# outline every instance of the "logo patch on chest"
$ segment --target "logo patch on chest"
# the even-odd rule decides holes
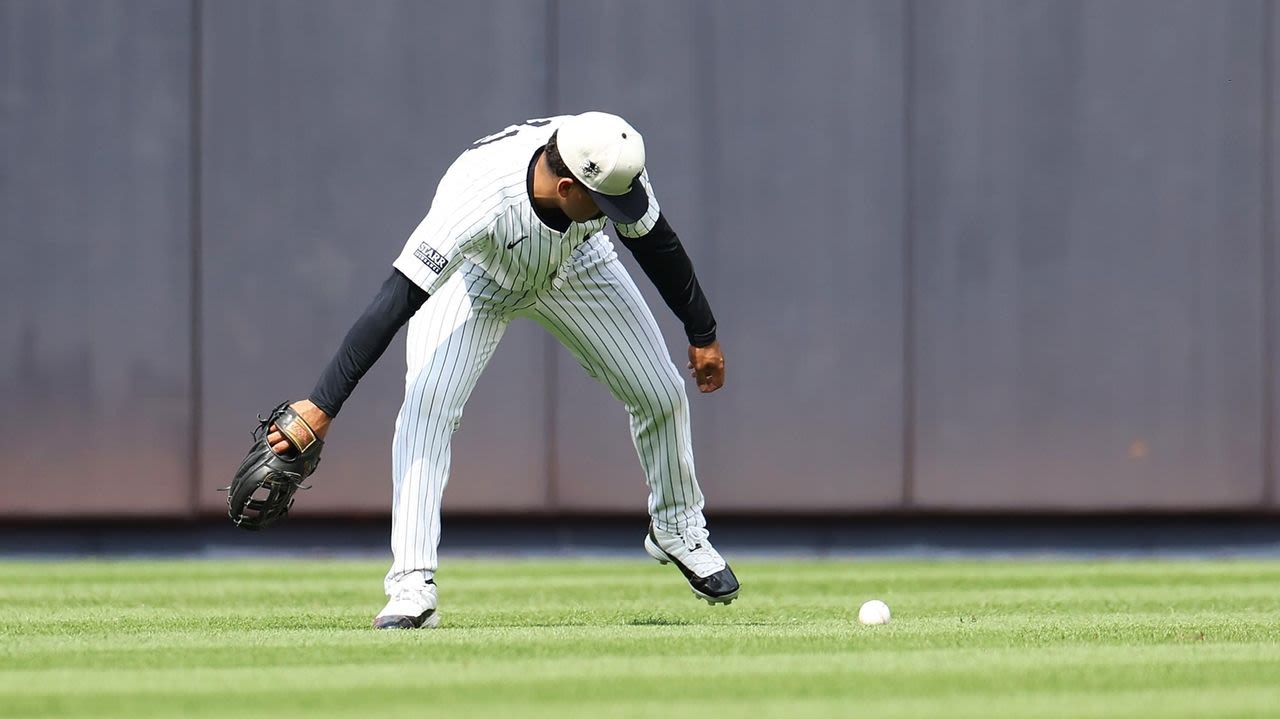
[[[414,252],[414,256],[435,273],[439,274],[444,270],[448,263],[446,258],[425,242],[419,245],[418,249]]]

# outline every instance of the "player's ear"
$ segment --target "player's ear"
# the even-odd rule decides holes
[[[556,187],[557,194],[561,198],[568,198],[573,189],[575,182],[572,178],[562,178],[564,177],[558,179]]]

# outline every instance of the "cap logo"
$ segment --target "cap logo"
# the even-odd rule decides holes
[[[601,173],[601,169],[598,164],[593,161],[588,159],[582,167],[582,172],[585,179],[594,179]]]

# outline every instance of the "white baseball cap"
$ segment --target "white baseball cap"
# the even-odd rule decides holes
[[[557,144],[561,158],[573,175],[588,191],[601,211],[613,221],[630,225],[640,220],[648,210],[649,198],[639,177],[645,166],[645,152],[642,135],[619,116],[601,112],[587,112],[566,119],[557,130]]]

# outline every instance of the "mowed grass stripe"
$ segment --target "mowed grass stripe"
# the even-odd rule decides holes
[[[993,717],[1036,717],[1040,719],[1077,719],[1081,717],[1188,719],[1242,719],[1275,715],[1270,710],[1280,702],[1280,690],[1259,690],[1249,693],[1221,694],[1208,693],[1192,688],[1161,690],[1142,690],[1100,694],[1083,691],[1005,695],[995,704],[989,697],[974,695],[948,698],[941,714],[937,698],[897,696],[888,699],[854,696],[827,698],[797,697],[781,694],[772,699],[752,701],[751,718],[786,719],[793,717],[877,717],[883,719],[916,719],[941,716],[951,719],[989,719]],[[292,702],[288,711],[276,708],[277,716],[305,716],[312,719],[351,718],[353,706],[379,706],[378,712],[362,712],[360,717],[393,717],[447,715],[450,719],[480,717],[519,717],[523,719],[556,719],[583,715],[585,700],[571,695],[553,700],[530,702],[525,699],[442,702],[437,698],[405,686],[391,694],[370,691],[345,694],[346,701],[336,704],[325,694],[301,696]],[[175,696],[155,699],[177,716],[194,717],[256,716],[258,700],[246,707],[217,702],[204,697]],[[603,716],[620,719],[648,719],[676,714],[671,701],[655,691],[656,696],[642,700],[611,699]],[[69,702],[34,709],[42,715],[78,716],[112,719],[133,717],[127,708],[101,704],[87,709]],[[716,716],[727,708],[722,701],[690,698],[679,701],[679,713],[694,716]]]
[[[1280,704],[1280,689],[1258,689],[1245,693],[1221,694],[1190,688],[1095,693],[1090,690],[1002,694],[998,698],[980,694],[948,697],[944,706],[936,698],[899,695],[885,698],[858,696],[823,699],[793,696],[752,702],[752,719],[787,719],[791,717],[873,717],[880,719],[915,719],[939,717],[950,719],[991,719],[995,717],[1034,717],[1038,719],[1079,719],[1083,717],[1107,717],[1111,719],[1144,719],[1151,716],[1163,719],[1239,719],[1274,716],[1274,707]],[[520,703],[488,704],[483,709],[460,704],[450,715],[463,718],[506,715],[541,719],[575,715],[577,704],[573,700],[541,703],[522,711]],[[656,700],[618,701],[610,703],[608,716],[620,719],[639,719],[671,715],[670,704]],[[693,699],[681,703],[681,710],[692,716],[714,716],[721,708],[715,702]],[[339,716],[321,711],[315,715],[321,717]]]
[[[993,664],[890,663],[869,666],[832,657],[819,667],[810,655],[776,663],[736,661],[711,667],[704,662],[674,661],[667,667],[599,665],[583,660],[508,667],[512,674],[478,674],[458,669],[443,675],[433,668],[394,664],[348,665],[318,672],[263,672],[251,669],[174,673],[159,671],[146,678],[114,676],[109,686],[85,686],[85,679],[72,674],[31,677],[58,689],[10,693],[11,706],[37,707],[51,705],[86,713],[119,704],[122,699],[159,706],[183,704],[204,695],[213,704],[252,706],[272,697],[305,699],[302,707],[318,701],[324,705],[374,702],[369,685],[429,696],[437,710],[468,704],[524,701],[528,706],[573,697],[580,702],[602,706],[617,702],[649,700],[673,672],[699,672],[699,686],[739,702],[770,702],[781,696],[845,698],[859,702],[934,698],[934,716],[947,716],[950,703],[977,695],[987,697],[990,712],[1001,696],[1028,694],[1021,686],[1032,683],[1044,698],[1121,693],[1184,687],[1191,683],[1228,695],[1272,687],[1274,675],[1248,657],[1226,662],[1200,659],[1181,662],[1085,662],[1078,664],[1034,663],[1036,658],[1022,654]]]
[[[673,672],[725,679],[735,675],[831,673],[893,682],[926,672],[934,681],[924,691],[944,688],[950,678],[969,688],[975,682],[1005,682],[1011,677],[1035,677],[1050,684],[1055,677],[1088,678],[1097,685],[1109,684],[1126,670],[1152,669],[1162,677],[1215,668],[1229,671],[1233,680],[1250,681],[1250,671],[1257,664],[1280,660],[1280,647],[1249,644],[1226,644],[1175,648],[1157,647],[1059,648],[1046,653],[1018,649],[825,652],[823,663],[814,663],[812,653],[767,652],[731,655],[731,661],[708,665],[704,656],[673,656],[660,663],[637,666],[630,656],[564,657],[551,664],[540,658],[498,658],[485,665],[458,667],[450,660],[418,647],[414,656],[342,653],[344,661],[306,663],[318,671],[301,673],[288,670],[301,665],[276,660],[269,671],[230,662],[213,667],[208,660],[183,664],[157,664],[130,669],[113,664],[109,691],[166,691],[186,680],[215,693],[230,684],[249,691],[271,687],[310,689],[317,675],[329,676],[327,687],[345,686],[382,671],[402,672],[407,664],[424,673],[415,682],[427,686],[557,680],[568,675],[576,679],[665,677]],[[57,693],[93,693],[105,689],[84,681],[86,675],[77,668],[60,667],[53,669],[15,669],[0,677],[0,692],[42,694],[57,686]],[[974,678],[973,667],[981,666],[988,674]]]
[[[1267,716],[1276,706],[1280,659],[1280,562],[947,562],[757,561],[740,563],[747,592],[731,607],[709,607],[694,601],[671,568],[630,561],[452,561],[441,579],[445,627],[433,632],[375,633],[366,626],[379,605],[382,563],[343,561],[236,561],[0,563],[0,716],[397,716],[422,712],[456,716],[635,716],[699,711],[764,716]],[[874,595],[892,604],[896,620],[887,627],[864,628],[852,621],[858,604]]]
[[[408,661],[417,663],[482,661],[488,664],[557,655],[572,657],[589,656],[602,661],[618,658],[632,661],[637,653],[656,658],[686,657],[702,661],[729,657],[786,656],[802,645],[808,656],[853,656],[881,662],[885,656],[939,651],[962,657],[966,651],[980,651],[985,657],[1012,650],[1050,650],[1060,657],[1071,657],[1070,651],[1081,648],[1062,632],[1049,630],[1039,639],[1000,643],[983,634],[970,635],[963,641],[939,641],[936,637],[905,634],[859,638],[854,632],[880,632],[884,629],[855,629],[843,634],[794,631],[771,632],[764,636],[736,636],[731,644],[716,640],[720,633],[704,631],[676,632],[617,627],[601,628],[548,637],[539,632],[468,632],[466,637],[433,636],[429,638],[366,639],[346,633],[320,636],[289,634],[252,635],[253,655],[272,666],[281,667]],[[107,646],[86,646],[63,641],[36,643],[6,650],[6,667],[13,672],[55,668],[162,668],[243,666],[244,649],[238,645],[180,634],[146,641],[120,641]],[[1227,646],[1259,649],[1258,659],[1280,656],[1280,643],[1242,643],[1242,638],[1275,637],[1275,628],[1260,624],[1244,627],[1232,637],[1213,629],[1168,634],[1168,629],[1146,636],[1130,631],[1122,636],[1130,641],[1099,642],[1092,636],[1086,636],[1088,652],[1117,651],[1139,657],[1149,644],[1173,653],[1169,645],[1199,645],[1194,656],[1214,656],[1204,647]],[[984,649],[969,649],[976,644]]]
[[[961,616],[918,619],[902,615],[889,627],[870,629],[858,627],[843,609],[824,616],[782,619],[771,625],[766,619],[700,622],[676,612],[666,616],[578,610],[570,617],[533,611],[523,614],[450,616],[429,641],[438,649],[473,647],[478,640],[507,642],[515,650],[521,644],[533,646],[582,641],[606,650],[612,637],[621,635],[628,642],[655,642],[652,651],[664,651],[663,643],[675,638],[716,642],[731,637],[741,644],[778,641],[830,642],[840,646],[888,644],[901,648],[981,642],[989,645],[1042,646],[1074,641],[1129,644],[1251,640],[1280,641],[1280,625],[1275,612],[1205,612],[1197,614],[1121,613],[1070,615],[1062,612],[1022,613],[976,619]],[[175,615],[160,618],[141,616],[120,620],[104,615],[52,620],[49,615],[31,615],[20,640],[0,645],[0,660],[29,648],[75,645],[90,651],[97,641],[117,648],[131,639],[173,636],[175,643],[197,639],[212,646],[247,637],[268,646],[276,636],[287,645],[338,631],[343,644],[394,641],[367,637],[368,618],[362,613],[342,616],[282,614],[278,617],[243,617],[230,613],[209,616]],[[7,633],[18,638],[20,622],[11,622]]]

